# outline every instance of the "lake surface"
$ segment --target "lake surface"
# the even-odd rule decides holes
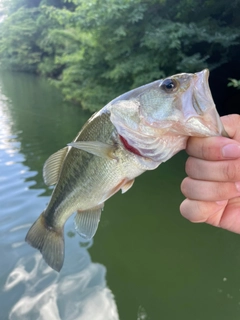
[[[82,244],[75,231],[72,217],[67,223],[65,229],[65,262],[60,275],[47,266],[39,252],[25,243],[24,238],[30,226],[44,209],[49,200],[52,189],[43,185],[42,168],[45,161],[50,155],[72,141],[90,114],[73,105],[64,103],[60,94],[45,81],[34,76],[17,73],[1,72],[0,77],[0,319],[65,320],[240,320],[240,236],[226,231],[202,224],[192,224],[179,215],[179,206],[183,198],[179,187],[184,175],[184,164],[187,156],[182,152],[156,170],[147,172],[137,178],[133,187],[123,196],[120,192],[107,201],[96,236],[91,243]]]

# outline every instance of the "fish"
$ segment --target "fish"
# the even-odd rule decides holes
[[[125,194],[132,186],[136,177],[148,170],[153,170],[181,150],[186,148],[187,139],[191,136],[201,137],[214,136],[224,136],[228,137],[215,106],[208,83],[209,71],[205,68],[202,72],[190,73],[181,73],[147,84],[123,94],[111,101],[99,111],[92,115],[72,142],[49,157],[43,166],[43,174],[44,182],[49,186],[55,185],[51,198],[46,208],[29,230],[26,236],[26,242],[41,252],[44,259],[51,268],[59,272],[63,266],[65,249],[64,244],[64,224],[71,215],[76,212],[74,222],[76,231],[86,240],[91,239],[96,233],[105,201],[120,190]]]

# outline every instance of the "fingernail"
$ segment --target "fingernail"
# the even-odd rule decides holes
[[[240,182],[235,182],[235,185],[238,192],[240,192]]]
[[[236,158],[240,157],[240,146],[236,144],[227,144],[229,145],[225,145],[222,149],[222,153],[223,157],[228,158]]]

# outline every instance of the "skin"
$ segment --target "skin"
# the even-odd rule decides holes
[[[194,137],[189,138],[186,151],[190,156],[186,163],[186,169],[187,177],[182,181],[181,190],[186,198],[180,206],[181,214],[190,221],[195,223],[204,222],[236,233],[240,233],[240,115],[229,115],[221,118],[222,122],[231,139],[220,137],[194,138]]]

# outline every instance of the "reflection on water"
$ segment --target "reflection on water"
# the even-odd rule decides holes
[[[145,310],[142,306],[139,306],[137,320],[148,320],[146,311]]]
[[[77,243],[75,238],[70,252],[67,256],[67,263],[61,274],[56,273],[44,262],[40,253],[26,245],[24,241],[25,235],[30,226],[28,215],[37,215],[46,204],[48,197],[38,197],[43,191],[38,184],[36,189],[29,189],[37,183],[36,178],[38,171],[34,171],[22,163],[27,163],[25,157],[20,151],[27,147],[35,149],[30,136],[30,143],[26,146],[22,145],[22,136],[26,129],[23,125],[23,130],[16,131],[16,122],[13,122],[11,112],[15,112],[11,107],[12,103],[0,90],[0,206],[1,214],[0,235],[1,245],[0,250],[1,278],[0,283],[2,290],[0,294],[1,308],[1,320],[10,319],[28,319],[55,320],[59,319],[100,320],[115,320],[119,319],[116,305],[113,295],[106,285],[106,269],[102,264],[92,263],[88,251]],[[71,237],[75,235],[72,230],[71,220],[66,227],[67,234],[71,235],[66,242],[73,242]],[[71,272],[67,272],[70,265]]]
[[[35,172],[34,183],[36,189],[43,188],[46,195],[50,195],[51,189],[44,185],[42,177],[42,170],[43,164],[50,155],[63,147],[72,140],[85,122],[89,116],[89,112],[84,112],[78,107],[63,103],[61,97],[58,92],[49,86],[47,82],[35,76],[6,72],[0,75],[1,111],[5,118],[3,131],[6,135],[9,129],[8,139],[9,143],[15,144],[16,150],[21,154],[27,155],[23,160],[23,164],[27,166],[30,170]]]
[[[9,315],[9,319],[49,319],[54,320],[63,319],[76,320],[74,319],[85,320],[115,320],[119,319],[115,302],[112,293],[106,286],[105,276],[106,270],[104,266],[95,263],[91,263],[89,255],[86,250],[82,250],[79,270],[69,275],[62,273],[58,274],[45,265],[40,254],[35,254],[30,257],[20,258],[17,262],[15,267],[8,277],[3,290],[10,295],[20,287],[21,295],[11,309]]]

